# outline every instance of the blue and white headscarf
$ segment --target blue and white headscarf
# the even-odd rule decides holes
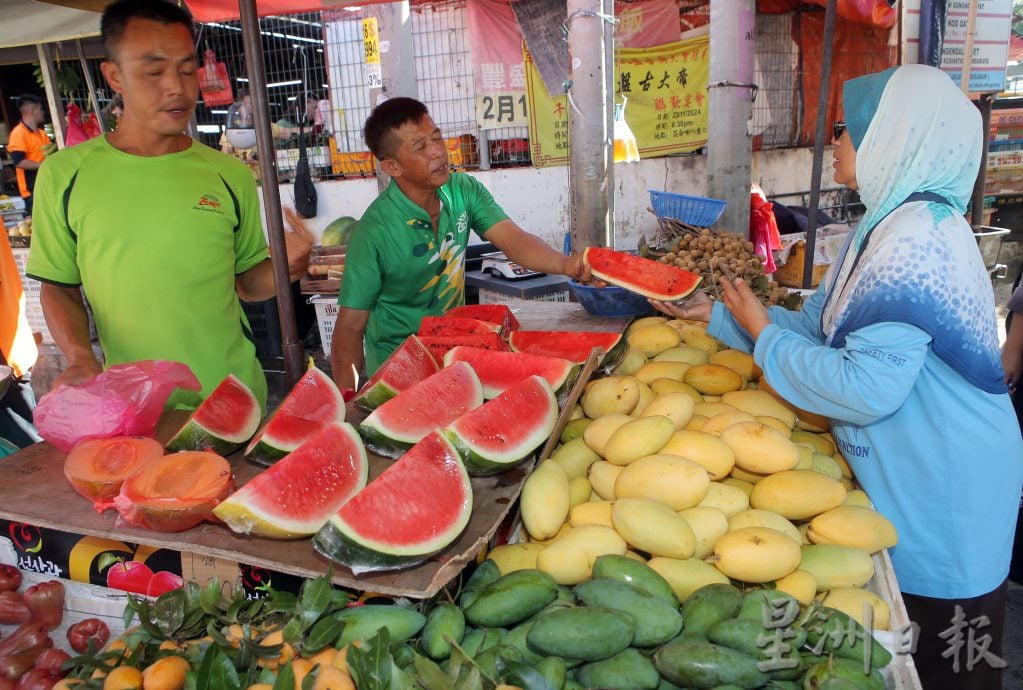
[[[971,228],[962,216],[974,185],[985,139],[978,110],[941,70],[922,65],[907,65],[845,82],[843,96],[847,128],[856,152],[856,179],[866,212],[828,278],[829,296],[822,315],[822,326],[830,346],[842,347],[846,334],[875,323],[898,322],[911,324],[930,334],[934,353],[976,387],[991,393],[1005,393],[994,314],[993,291]],[[912,193],[936,193],[950,203],[916,202],[900,207]]]

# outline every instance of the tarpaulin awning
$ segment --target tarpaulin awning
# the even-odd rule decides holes
[[[12,47],[77,39],[99,34],[100,13],[91,9],[102,9],[96,3],[86,0],[76,3],[76,7],[70,7],[37,0],[4,0],[0,13],[0,48]]]
[[[357,1],[347,0],[256,0],[257,12],[260,17],[266,16],[318,11],[384,3],[391,0],[361,0]],[[195,21],[202,23],[236,20],[240,17],[238,0],[185,0],[185,3],[191,12]]]

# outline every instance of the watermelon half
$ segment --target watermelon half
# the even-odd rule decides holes
[[[510,333],[509,344],[512,351],[551,357],[563,358],[581,365],[586,362],[593,348],[600,347],[604,352],[601,362],[602,368],[615,366],[628,349],[627,340],[619,333],[614,332],[550,331],[526,331],[520,330]]]
[[[355,573],[406,567],[419,563],[453,543],[467,525],[471,515],[473,496],[469,477],[457,451],[443,435],[433,431],[336,512],[312,539],[315,549],[328,558],[348,567]]]
[[[233,374],[229,374],[198,407],[183,426],[165,446],[170,451],[211,451],[221,455],[228,455],[251,438],[259,425],[262,415],[261,405],[249,388]]]
[[[697,289],[702,281],[702,277],[688,271],[634,255],[600,247],[587,247],[584,251],[583,260],[590,267],[592,276],[652,299],[664,301],[674,301],[684,298]]]
[[[323,428],[325,424],[344,421],[346,410],[344,399],[334,383],[327,375],[312,365],[295,385],[245,450],[245,458],[263,465],[270,465],[297,448]]]
[[[442,370],[399,394],[376,409],[359,425],[359,431],[370,448],[379,454],[396,458],[437,428],[442,428],[467,412],[483,404],[483,391],[479,379],[470,365],[463,363]]]
[[[318,432],[281,460],[256,476],[218,505],[212,512],[235,532],[273,538],[290,538],[307,537],[316,533],[339,508],[367,484],[369,466],[367,456],[359,435],[351,425],[343,422],[331,421],[322,426]]]
[[[501,326],[477,319],[458,317],[452,317],[424,316],[421,321],[418,336],[428,336],[433,335],[448,336],[470,334],[500,333]]]
[[[426,347],[416,336],[412,335],[407,338],[384,362],[360,390],[354,399],[355,404],[364,410],[371,411],[394,396],[438,371],[440,366]]]
[[[519,323],[509,307],[503,304],[478,304],[476,305],[463,305],[452,308],[445,313],[445,317],[455,317],[476,319],[500,326],[503,334],[521,328]]]
[[[470,476],[488,476],[507,471],[530,456],[536,448],[543,444],[552,433],[558,418],[558,404],[550,385],[544,378],[534,375],[509,388],[477,409],[467,412],[445,429],[445,434],[460,453]]]
[[[579,365],[565,359],[514,352],[501,352],[458,345],[446,354],[444,361],[445,366],[450,366],[457,362],[466,362],[472,366],[478,376],[483,388],[484,398],[489,399],[497,397],[500,393],[533,375],[539,375],[546,379],[559,398],[570,390],[580,370]]]
[[[449,350],[457,346],[466,346],[499,351],[510,351],[509,345],[502,337],[495,332],[484,333],[447,335],[428,335],[420,336],[420,340],[429,350],[435,359],[439,362],[443,362],[446,354]]]

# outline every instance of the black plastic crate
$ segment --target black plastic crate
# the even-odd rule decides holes
[[[276,297],[262,302],[242,302],[242,306],[248,320],[257,356],[263,358],[283,356],[281,331]]]

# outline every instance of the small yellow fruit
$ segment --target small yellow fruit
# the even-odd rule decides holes
[[[799,543],[782,533],[765,527],[747,527],[728,532],[715,543],[714,552],[718,559],[714,564],[721,572],[731,578],[750,583],[761,583],[776,580],[799,568],[801,555]]]
[[[705,585],[718,583],[723,584],[729,584],[729,578],[716,568],[700,558],[678,559],[659,557],[655,557],[646,562],[648,566],[663,577],[667,581],[678,598],[680,602],[684,602],[691,594]]]
[[[113,669],[105,676],[103,684],[103,690],[141,690],[143,681],[142,673],[138,668],[122,665]]]
[[[742,377],[732,369],[722,365],[707,363],[689,368],[684,375],[683,381],[693,387],[703,395],[721,395],[727,392],[740,390],[744,383]]]
[[[637,349],[649,358],[657,355],[664,351],[679,345],[681,341],[681,337],[675,329],[663,324],[654,324],[633,330],[626,336],[630,347]]]
[[[649,384],[650,388],[656,397],[670,393],[684,393],[693,399],[694,404],[703,402],[703,396],[695,389],[685,383],[665,378],[660,379],[656,379]]]
[[[569,518],[569,523],[574,527],[593,524],[613,528],[611,516],[613,501],[590,501],[575,507],[571,512]]]
[[[526,480],[523,486],[520,502],[520,513],[524,524],[530,535],[541,540],[554,536],[568,517],[570,506],[571,496],[568,478],[559,464],[547,461],[540,464]]]
[[[495,562],[502,576],[518,570],[535,569],[538,555],[544,550],[545,545],[531,542],[519,542],[514,544],[507,544],[495,547],[487,553],[487,558]]]
[[[312,690],[357,690],[354,682],[348,674],[337,668],[328,667],[326,668],[321,668],[317,675]]]
[[[631,376],[607,376],[588,383],[582,395],[581,403],[588,418],[595,419],[611,414],[620,414],[627,415],[632,412],[639,400],[638,380]]]
[[[727,519],[749,508],[749,498],[747,493],[738,487],[715,481],[710,483],[707,494],[698,506],[716,508],[722,511]]]
[[[682,382],[686,372],[692,365],[686,362],[668,361],[663,360],[649,362],[636,372],[635,377],[641,381],[648,384],[660,378],[666,378]]]
[[[708,362],[708,354],[706,351],[686,346],[678,346],[664,351],[654,357],[653,361],[657,362],[662,361],[666,361],[683,362],[692,365],[696,365],[703,364]]]
[[[716,541],[729,531],[729,522],[723,511],[718,508],[708,507],[694,507],[679,511],[679,515],[684,518],[693,530],[696,537],[696,550],[693,557],[702,559],[712,554]]]
[[[621,426],[634,420],[627,414],[621,414],[615,413],[602,416],[594,420],[584,431],[583,439],[587,447],[603,459],[606,445],[612,434]]]
[[[791,520],[807,520],[842,504],[846,496],[846,489],[838,482],[814,470],[788,470],[769,475],[756,484],[751,493],[750,502],[753,507],[773,511]]]
[[[721,440],[731,447],[735,456],[735,465],[746,471],[761,474],[768,474],[793,468],[799,462],[799,451],[793,443],[771,427],[753,421],[734,424],[723,430],[720,435]]]
[[[662,454],[654,454],[639,459],[626,466],[616,479],[614,490],[616,499],[629,498],[647,498],[663,504],[676,511],[682,510],[696,506],[706,496],[710,482],[708,474],[704,467],[694,462],[674,455]]]
[[[723,479],[731,472],[734,466],[734,454],[730,447],[716,436],[691,429],[683,429],[675,432],[658,453],[676,455],[697,463],[705,468],[713,480]]]
[[[870,591],[856,587],[840,587],[829,590],[822,603],[826,606],[843,611],[867,629],[889,630],[891,623],[891,614],[890,607],[882,598]],[[872,609],[872,617],[871,626],[867,626],[867,608]]]
[[[724,349],[710,355],[709,362],[729,367],[745,379],[749,381],[756,381],[761,377],[762,372],[759,366],[755,363],[752,355],[747,353],[732,349]]]
[[[797,569],[791,573],[777,580],[775,584],[777,590],[785,592],[791,595],[803,606],[808,606],[813,600],[817,592],[817,586],[816,581],[813,575],[807,571],[801,569]]]
[[[672,421],[676,431],[684,428],[692,418],[695,404],[691,396],[684,392],[666,393],[658,396],[642,410],[641,416],[645,417],[662,415],[668,418]]]
[[[608,439],[604,447],[604,457],[610,463],[624,466],[642,457],[656,453],[668,442],[675,430],[674,422],[666,416],[657,415],[636,419],[624,424],[615,430]]]
[[[604,461],[600,461],[590,465],[588,478],[594,492],[603,500],[613,501],[615,498],[614,488],[618,477],[624,467]]]
[[[719,436],[724,430],[733,425],[742,422],[755,422],[754,416],[742,411],[736,410],[722,412],[710,417],[700,430],[704,433]]]
[[[696,537],[690,525],[672,509],[656,501],[639,498],[621,498],[615,501],[612,511],[612,518],[615,530],[634,548],[652,555],[683,559],[692,557],[696,548]]]
[[[848,505],[840,505],[815,517],[809,524],[808,536],[813,543],[824,544],[837,544],[865,549],[870,554],[896,545],[898,540],[896,528],[885,516],[870,508]]]
[[[732,531],[748,527],[766,527],[782,533],[789,537],[799,545],[802,541],[800,533],[796,526],[784,517],[771,511],[755,509],[748,509],[734,515],[728,519],[728,530]]]
[[[143,686],[144,690],[180,690],[184,687],[186,674],[190,669],[190,664],[184,658],[177,656],[168,656],[160,659],[147,667],[142,674]]]

